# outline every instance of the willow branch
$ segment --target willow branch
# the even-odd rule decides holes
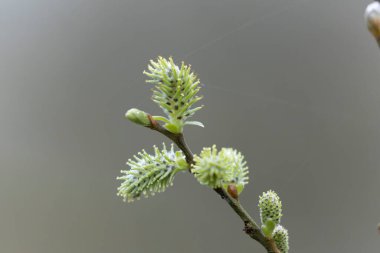
[[[217,188],[213,190],[224,200],[225,200],[238,216],[240,217],[244,224],[244,229],[245,233],[258,242],[266,249],[268,253],[281,253],[277,248],[273,240],[265,237],[260,228],[257,224],[250,216],[238,200],[231,197],[223,188]],[[162,126],[149,115],[149,120],[151,124],[147,127],[151,129],[159,132],[167,137],[173,141],[183,152],[189,165],[194,165],[194,158],[193,154],[188,146],[182,133],[176,134],[172,133],[166,129]]]

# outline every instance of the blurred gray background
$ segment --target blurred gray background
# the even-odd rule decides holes
[[[380,52],[365,27],[362,14],[369,1],[339,0],[236,0],[232,1],[218,0],[0,0],[0,252],[5,253],[85,253],[264,252],[262,247],[243,233],[241,221],[214,192],[202,186],[188,173],[178,175],[174,185],[165,193],[129,204],[124,203],[115,193],[120,182],[115,180],[127,159],[143,148],[151,151],[151,146],[168,140],[154,132],[132,124],[123,118],[126,110],[134,106],[157,115],[161,112],[150,99],[151,91],[142,73],[150,59],[160,55],[191,64],[205,86],[202,90],[204,108],[193,119],[206,123],[205,129],[190,126],[185,129],[189,144],[196,154],[204,146],[216,145],[234,147],[242,151],[249,163],[251,180],[240,199],[253,216],[258,219],[258,195],[269,189],[277,190],[284,204],[283,224],[290,230],[291,252],[380,252],[380,237],[375,229],[380,219]]]

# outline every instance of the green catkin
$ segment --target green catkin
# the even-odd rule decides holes
[[[130,202],[136,199],[139,199],[141,195],[147,196],[154,193],[163,191],[170,185],[172,185],[175,174],[179,171],[183,170],[187,170],[188,166],[181,151],[175,151],[172,144],[171,149],[167,150],[164,143],[162,151],[155,147],[154,148],[155,155],[150,155],[144,150],[138,153],[138,155],[128,161],[127,164],[130,168],[129,170],[122,170],[121,173],[124,174],[116,179],[123,180],[118,189],[118,194],[116,195],[123,197],[124,201],[128,200]]]
[[[278,196],[274,191],[270,190],[266,192],[264,192],[261,197],[260,195],[259,201],[260,215],[261,219],[261,223],[264,225],[267,221],[268,219],[272,219],[272,220],[275,224],[279,224],[282,216],[282,204],[279,197]]]
[[[248,168],[242,154],[231,148],[222,148],[219,153],[215,145],[210,148],[204,148],[199,155],[194,157],[195,163],[192,170],[195,176],[201,184],[210,186],[211,188],[226,187],[230,184],[235,184],[239,194],[244,187],[244,185],[248,183]]]
[[[183,125],[190,124],[202,126],[204,125],[200,122],[186,121],[189,117],[193,116],[196,111],[200,110],[203,106],[193,107],[195,103],[202,99],[202,97],[197,95],[200,89],[200,82],[196,75],[191,70],[190,66],[182,63],[180,68],[174,62],[172,58],[166,59],[162,57],[158,57],[156,61],[152,60],[148,66],[148,71],[144,71],[144,73],[149,79],[145,81],[154,85],[152,100],[159,105],[167,116],[167,118],[159,117],[166,123],[165,127],[170,131],[174,133],[182,132]]]
[[[282,253],[288,253],[289,249],[289,241],[288,232],[285,228],[280,225],[277,225],[273,232],[273,239],[275,242],[277,247],[281,252]]]

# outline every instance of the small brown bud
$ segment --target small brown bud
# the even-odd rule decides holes
[[[380,3],[378,2],[373,2],[367,6],[365,13],[365,17],[367,24],[368,29],[377,41],[380,48]]]
[[[235,184],[229,184],[227,188],[227,191],[230,196],[237,200],[239,195]]]

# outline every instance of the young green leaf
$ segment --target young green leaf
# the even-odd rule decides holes
[[[272,236],[272,234],[275,228],[276,224],[270,217],[269,219],[267,219],[265,224],[262,225],[262,231],[267,238],[271,238]]]

